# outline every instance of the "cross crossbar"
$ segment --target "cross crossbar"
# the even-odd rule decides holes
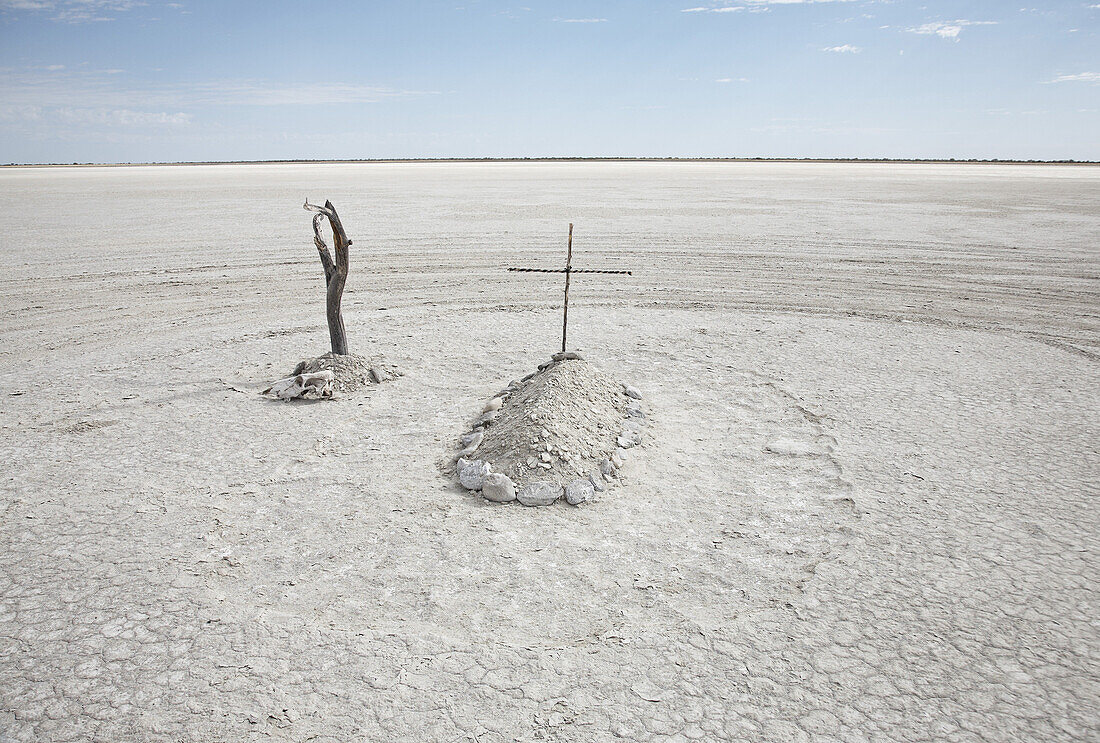
[[[561,269],[518,268],[511,267],[507,270],[514,272],[528,272],[551,273],[570,273],[609,274],[632,275],[632,271],[616,270],[582,269],[571,268]]]
[[[594,274],[632,275],[631,271],[625,270],[577,269],[571,266],[573,224],[570,222],[568,240],[566,267],[558,269],[509,267],[509,272],[550,273],[565,273],[564,303],[563,308],[562,349],[563,354],[567,349],[567,330],[570,276],[575,273]]]

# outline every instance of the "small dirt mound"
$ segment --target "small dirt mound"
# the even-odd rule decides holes
[[[335,376],[333,383],[335,390],[342,393],[350,392],[403,375],[397,368],[378,359],[371,360],[357,354],[337,355],[330,352],[318,357],[301,361],[295,368],[291,376],[327,371],[332,371]]]
[[[636,389],[622,385],[572,353],[541,367],[539,371],[511,385],[488,403],[471,432],[463,436],[457,471],[463,486],[480,491],[490,500],[518,499],[528,505],[544,505],[565,494],[571,503],[589,500],[595,492],[603,491],[621,465],[627,450],[640,442],[644,418]]]

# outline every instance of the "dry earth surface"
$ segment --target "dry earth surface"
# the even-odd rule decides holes
[[[0,741],[777,741],[1081,741],[1100,737],[1097,606],[1100,457],[1100,167],[863,164],[452,163],[3,169],[0,429]],[[556,350],[560,277],[506,273],[508,265],[558,266],[567,222],[576,222],[575,265],[634,270],[633,277],[575,276],[570,335],[600,369],[643,390],[650,424],[620,486],[585,508],[496,506],[462,489],[438,467],[487,398]],[[335,202],[354,244],[345,306],[352,351],[396,363],[406,376],[332,401],[281,404],[257,392],[327,346],[321,272],[303,199]]]

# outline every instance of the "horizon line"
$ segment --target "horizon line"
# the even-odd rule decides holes
[[[266,164],[323,164],[473,162],[795,162],[818,163],[886,163],[917,164],[1019,164],[1050,165],[1099,165],[1100,161],[1067,159],[935,158],[885,158],[761,157],[596,157],[549,156],[545,157],[456,157],[324,159],[300,158],[245,160],[111,162],[88,162],[8,163],[0,164],[0,168],[43,167],[125,167]]]

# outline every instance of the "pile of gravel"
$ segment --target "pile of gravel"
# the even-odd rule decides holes
[[[295,368],[291,376],[331,370],[334,374],[333,386],[337,392],[346,393],[402,376],[402,372],[395,367],[378,360],[370,360],[357,354],[339,355],[329,352],[321,356],[301,361]]]
[[[497,503],[516,500],[525,505],[550,505],[563,496],[572,506],[591,500],[613,482],[630,449],[641,442],[645,416],[640,403],[641,395],[635,388],[617,383],[572,352],[558,354],[532,374],[509,385],[487,404],[470,432],[461,437],[456,472],[462,485]]]

